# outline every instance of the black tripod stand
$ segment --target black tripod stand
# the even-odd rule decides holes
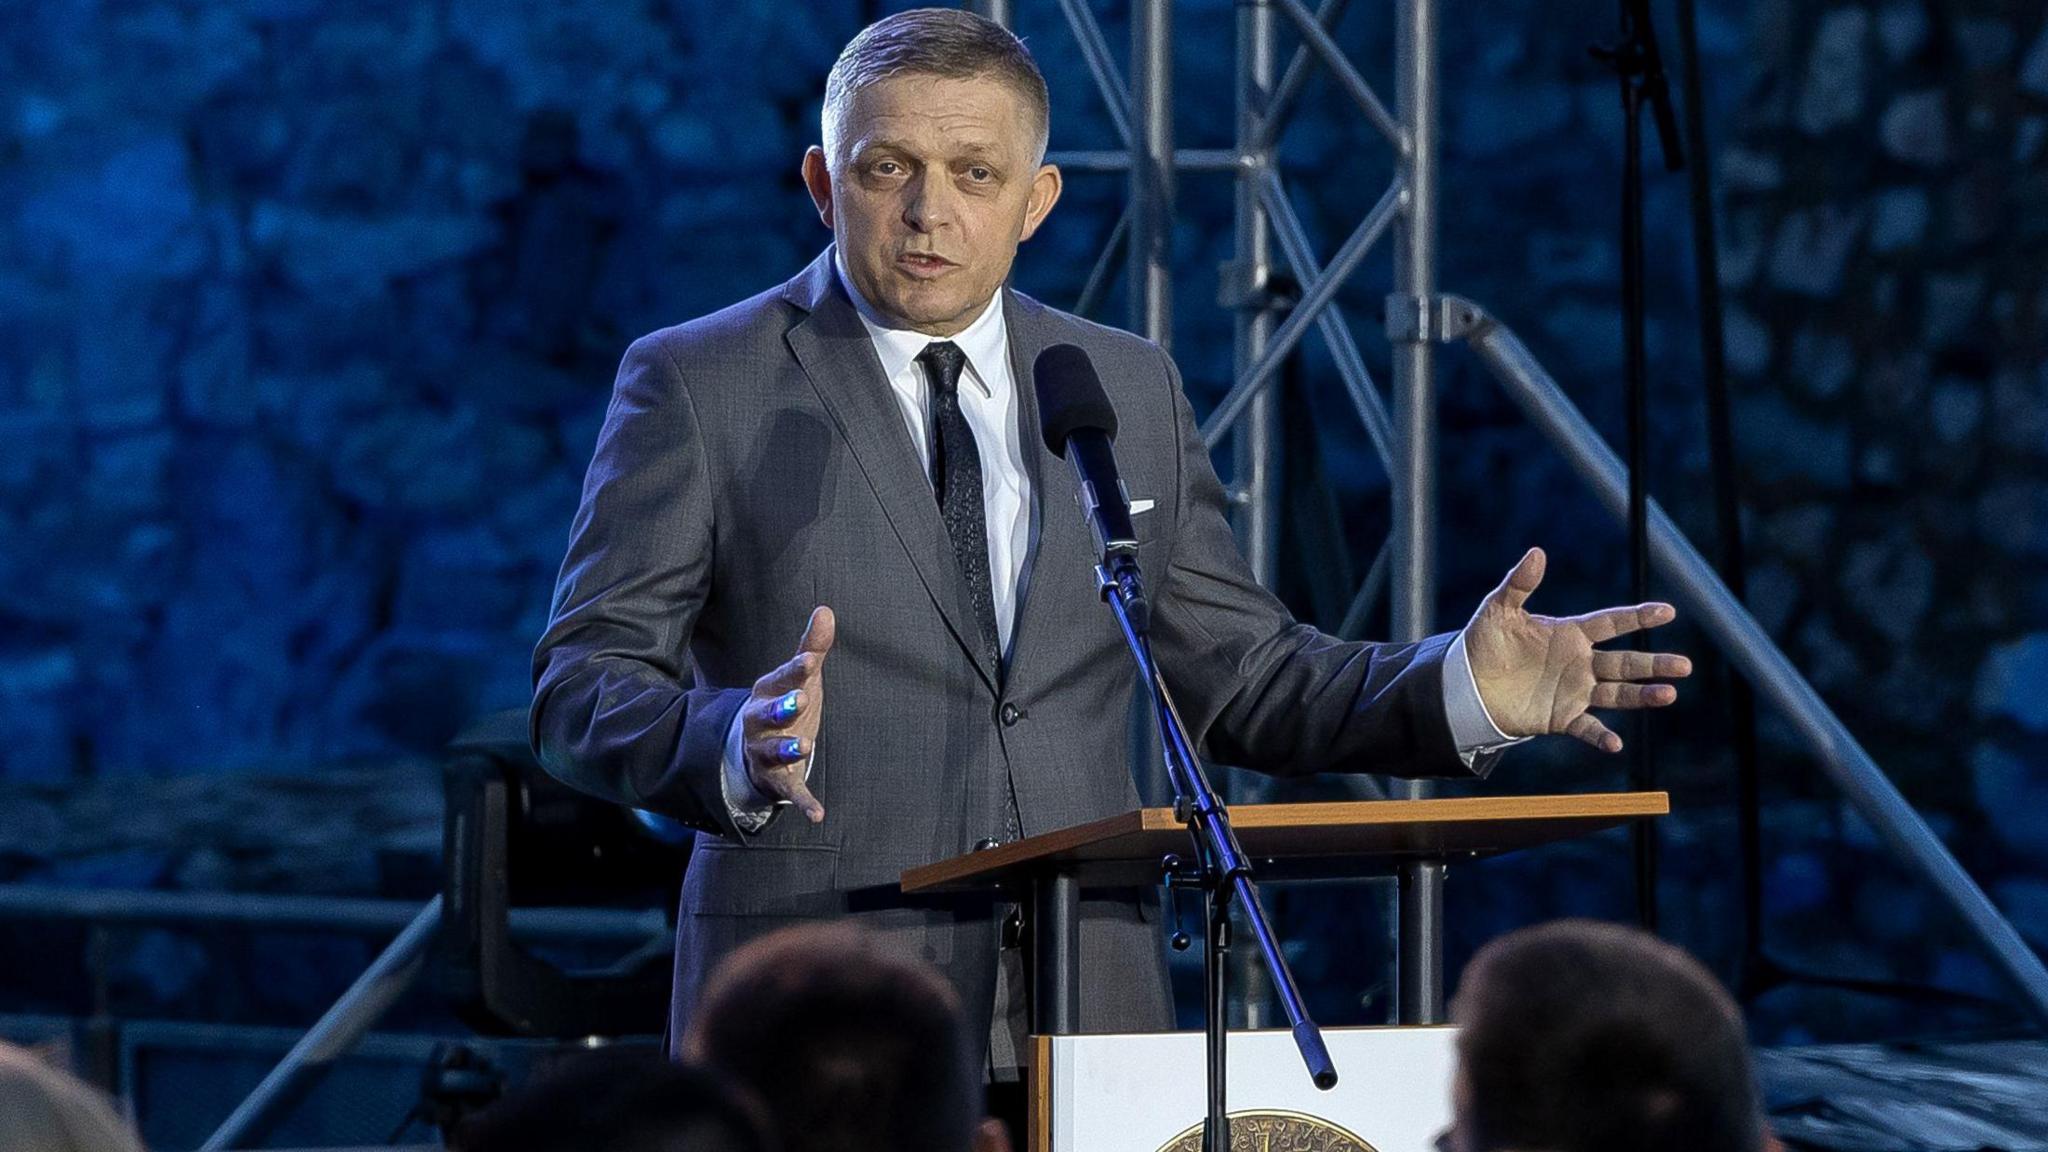
[[[1645,466],[1644,243],[1640,126],[1642,104],[1651,105],[1666,168],[1687,170],[1701,354],[1720,575],[1735,598],[1744,599],[1746,563],[1735,474],[1731,408],[1726,373],[1717,243],[1698,40],[1695,0],[1675,0],[1684,112],[1683,150],[1647,0],[1621,0],[1622,38],[1616,45],[1596,48],[1593,54],[1615,70],[1621,82],[1626,137],[1623,206],[1624,297],[1630,475],[1630,530],[1636,598],[1646,599]],[[1761,770],[1752,685],[1723,665],[1721,682],[1726,692],[1728,730],[1736,767],[1743,948],[1733,984],[1745,1004],[1781,987],[1796,984],[1930,1003],[1998,1010],[2005,1005],[1977,996],[1901,982],[1852,978],[1807,972],[1777,960],[1769,951],[1764,924]],[[1656,928],[1656,846],[1653,829],[1639,825],[1634,831],[1639,917],[1646,927]],[[1638,788],[1654,787],[1654,767],[1640,728],[1636,734],[1635,782]]]
[[[1648,0],[1620,0],[1621,34],[1617,43],[1593,47],[1592,54],[1617,73],[1623,110],[1624,140],[1621,231],[1629,492],[1628,519],[1632,597],[1638,603],[1648,600],[1649,538],[1647,519],[1647,432],[1646,276],[1644,254],[1644,198],[1641,135],[1642,111],[1646,103],[1650,106],[1666,171],[1682,170],[1685,157]],[[1639,922],[1650,932],[1658,930],[1656,889],[1658,854],[1654,828],[1639,822],[1631,830]],[[1631,733],[1633,786],[1640,791],[1655,790],[1657,779],[1647,724],[1640,716]],[[1647,638],[1638,631],[1633,644],[1642,651]]]

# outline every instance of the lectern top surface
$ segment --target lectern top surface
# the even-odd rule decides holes
[[[1231,806],[1229,812],[1239,840],[1256,867],[1277,879],[1370,874],[1406,858],[1469,858],[1499,854],[1603,830],[1632,820],[1668,814],[1670,798],[1663,792],[1607,793]],[[1037,875],[1071,872],[1088,886],[1124,886],[1157,883],[1161,857],[1190,849],[1189,832],[1170,808],[1142,808],[908,870],[901,877],[906,893],[957,891],[1019,883]]]

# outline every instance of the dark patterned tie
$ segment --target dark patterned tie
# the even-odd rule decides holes
[[[930,389],[932,475],[936,498],[992,664],[1000,661],[1000,647],[993,602],[985,517],[982,468],[976,442],[959,404],[958,384],[967,357],[954,343],[944,341],[931,343],[918,355]]]

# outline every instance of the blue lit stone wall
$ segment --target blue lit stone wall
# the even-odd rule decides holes
[[[0,315],[0,454],[8,497],[0,508],[0,725],[5,776],[19,781],[299,766],[436,748],[470,713],[517,704],[617,354],[633,336],[772,283],[806,255],[812,238],[793,173],[811,90],[855,13],[819,5],[815,24],[745,7],[710,20],[691,6],[420,3],[378,4],[32,4],[10,16],[0,195],[6,205]]]
[[[24,0],[0,47],[0,464],[0,878],[193,887],[393,891],[433,852],[429,758],[470,716],[525,704],[528,663],[618,355],[633,337],[775,284],[825,240],[795,174],[826,67],[847,35],[892,5],[542,2],[172,3]],[[1758,613],[2029,932],[2048,920],[2048,822],[2043,822],[2048,509],[2041,300],[2048,43],[2037,6],[1997,0],[1706,0],[1700,14],[1725,207],[1730,323]],[[1443,281],[1515,326],[1612,443],[1621,443],[1617,95],[1584,46],[1613,34],[1610,2],[1446,5]],[[1442,627],[1454,626],[1528,542],[1551,549],[1543,607],[1573,611],[1626,597],[1621,536],[1465,357],[1448,353],[1444,383]],[[1811,967],[1991,989],[1989,978],[1771,724],[1769,910],[1775,948]],[[1704,683],[1659,728],[1659,752],[1683,813],[1667,824],[1666,919],[1674,935],[1728,970],[1739,947],[1728,763],[1717,695]],[[1696,539],[1712,538],[1682,178],[1650,177],[1654,485]],[[1623,845],[1607,840],[1460,871],[1453,879],[1453,956],[1504,927],[1568,911],[1622,917],[1631,909]],[[1290,556],[1319,516],[1341,523],[1355,574],[1385,531],[1385,483],[1313,337],[1291,395],[1323,463],[1295,493]],[[1385,187],[1387,151],[1334,85],[1314,82],[1282,155],[1306,228],[1326,258]],[[1175,344],[1199,408],[1221,394],[1231,354],[1215,269],[1230,256],[1228,181],[1182,177]],[[1179,138],[1189,147],[1229,142],[1233,3],[1177,4]],[[1121,202],[1122,178],[1075,173],[1053,223],[1023,251],[1020,286],[1070,305]],[[1055,4],[1019,1],[1020,21],[1054,85],[1055,148],[1115,143]],[[1329,1017],[1372,1017],[1348,958],[1377,938],[1349,908],[1286,896]],[[1618,786],[1620,767],[1560,746],[1518,750],[1497,785],[1536,790]],[[1914,1020],[1804,998],[1759,1013],[1763,1035],[1855,1034]],[[1382,4],[1352,4],[1338,35],[1390,100],[1392,28]],[[1382,383],[1386,351],[1370,326],[1389,278],[1383,253],[1340,298]],[[281,772],[336,775],[323,822],[249,781]],[[1293,569],[1288,596],[1327,627],[1343,609]],[[109,833],[110,797],[181,814]],[[1129,36],[1122,3],[1101,8],[1119,56]],[[1095,314],[1125,315],[1118,291]]]
[[[1752,605],[1802,668],[2037,948],[2048,943],[2048,755],[2048,386],[2048,24],[2039,5],[1986,0],[1860,5],[1778,0],[1758,6],[1752,82],[1740,105],[1738,136],[1723,157],[1730,362],[1736,377],[1752,547]],[[1958,947],[1947,917],[1881,858],[1865,829],[1850,821],[1817,845],[1785,827],[1775,839],[1773,904],[1785,937],[1834,952],[1833,966],[1996,993],[1977,956]],[[1843,954],[1849,941],[1869,947],[1862,958]]]

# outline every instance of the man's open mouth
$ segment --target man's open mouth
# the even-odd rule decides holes
[[[898,265],[918,274],[936,274],[957,266],[955,262],[934,255],[922,253],[902,253],[897,259]]]

